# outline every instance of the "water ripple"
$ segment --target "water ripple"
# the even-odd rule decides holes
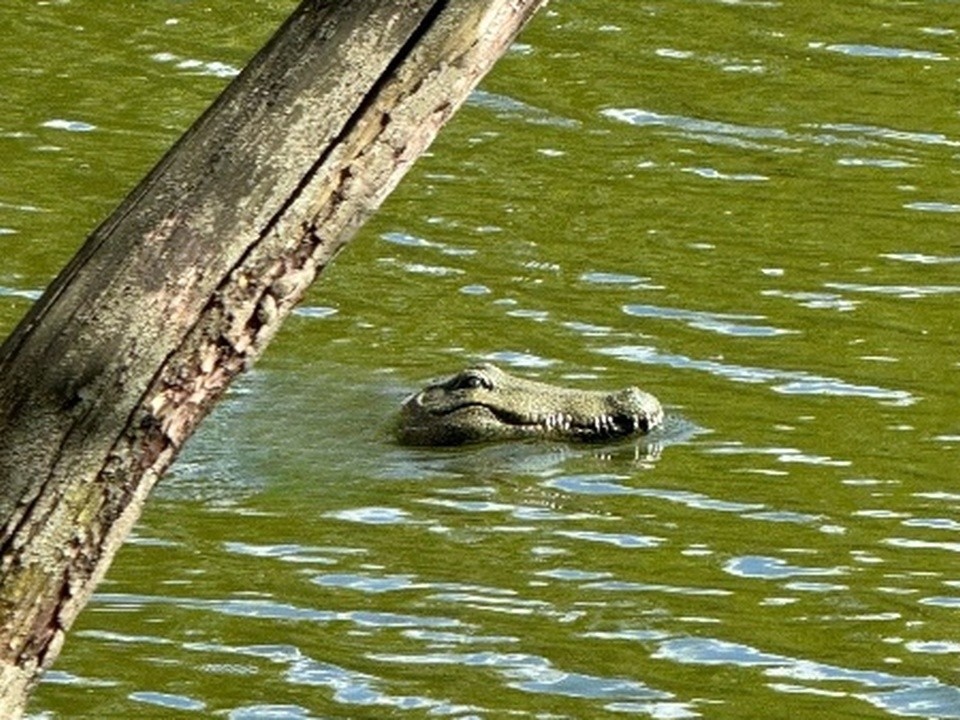
[[[468,97],[467,104],[473,106],[494,111],[499,117],[510,119],[517,118],[533,124],[573,129],[580,127],[581,123],[575,120],[554,114],[546,110],[523,102],[508,96],[483,90],[475,89]]]
[[[559,580],[573,582],[581,582],[604,579],[612,577],[611,573],[607,572],[589,571],[572,568],[556,568],[535,573],[538,576]]]
[[[43,293],[43,290],[22,290],[18,288],[5,287],[0,284],[0,297],[11,297],[22,298],[25,300],[38,300]]]
[[[941,133],[906,131],[878,126],[850,123],[825,123],[810,125],[811,127],[832,132],[857,135],[889,141],[904,142],[921,145],[941,145],[949,147],[960,147],[960,141],[953,140]]]
[[[507,685],[526,692],[592,699],[603,699],[632,700],[669,698],[668,694],[654,690],[637,681],[613,678],[606,678],[578,673],[564,672],[549,668],[531,668],[518,670],[511,673],[517,678]]]
[[[907,549],[930,549],[943,550],[951,552],[960,552],[960,542],[932,541],[928,541],[910,538],[888,538],[883,540],[884,544],[895,547]]]
[[[432,594],[429,599],[436,601],[454,603],[470,609],[501,614],[522,616],[537,615],[561,618],[566,617],[566,613],[562,613],[553,609],[550,603],[540,600],[532,600],[516,597],[511,594],[461,591],[451,591]]]
[[[599,495],[612,495],[635,494],[635,489],[624,485],[619,481],[628,480],[630,477],[602,474],[592,475],[565,475],[556,477],[546,482],[544,486],[576,494]]]
[[[575,698],[630,701],[673,700],[673,695],[632,679],[599,676],[560,670],[544,657],[530,654],[489,652],[467,653],[448,652],[417,654],[382,653],[370,656],[376,661],[409,665],[453,665],[476,668],[491,668],[498,671],[508,687],[526,692]]]
[[[899,253],[885,253],[880,256],[890,259],[905,262],[928,265],[953,264],[960,263],[960,256],[953,255],[949,256],[930,255],[918,252],[903,252]]]
[[[960,293],[960,285],[873,285],[854,283],[832,283],[824,283],[829,288],[851,292],[856,292],[892,296],[901,299],[914,299],[926,297]]]
[[[316,717],[308,710],[302,707],[293,705],[267,704],[257,704],[231,709],[227,716],[229,720],[311,720]]]
[[[710,588],[649,583],[611,580],[607,581],[592,582],[582,585],[583,588],[612,592],[623,592],[660,593],[674,595],[709,597],[727,597],[733,595],[732,591]]]
[[[593,324],[575,321],[564,321],[562,326],[577,333],[586,337],[603,337],[610,336],[613,332],[613,328],[606,326],[601,326]]]
[[[567,492],[588,495],[631,495],[652,498],[680,504],[691,509],[740,514],[744,518],[769,522],[807,524],[819,522],[824,518],[820,516],[784,510],[768,509],[765,505],[756,503],[743,503],[713,498],[699,493],[681,490],[657,488],[633,488],[624,485],[617,481],[627,479],[611,475],[566,475],[554,477],[543,485]],[[660,538],[647,538],[646,541],[660,541]]]
[[[504,350],[487,354],[481,357],[482,360],[496,363],[502,363],[512,367],[531,368],[545,368],[556,364],[558,361],[540,356],[527,352],[523,352]]]
[[[756,447],[746,446],[740,443],[732,443],[709,448],[704,451],[709,454],[720,455],[760,455],[775,456],[778,461],[784,463],[797,463],[824,466],[839,467],[850,467],[853,461],[836,459],[829,456],[815,455],[803,452],[795,448],[785,447]]]
[[[802,291],[784,291],[777,289],[769,289],[761,292],[762,296],[773,297],[780,297],[798,301],[799,305],[813,309],[826,309],[847,312],[855,310],[861,303],[860,301],[846,299],[841,295],[833,293]]]
[[[836,161],[838,165],[848,167],[863,167],[887,169],[898,169],[911,168],[916,166],[915,164],[898,158],[872,158],[850,157],[844,157]]]
[[[83,121],[58,118],[43,122],[41,126],[50,129],[62,130],[74,133],[84,133],[91,132],[97,129],[97,126]]]
[[[107,688],[119,686],[120,682],[116,681],[82,677],[65,671],[55,669],[51,669],[44,673],[41,680],[42,684],[51,684],[72,686],[80,688]],[[82,634],[79,631],[77,635]]]
[[[182,712],[196,712],[205,710],[207,706],[204,702],[190,698],[185,696],[166,693],[146,691],[139,691],[128,694],[128,698],[134,701]]]
[[[189,74],[229,79],[239,74],[239,68],[219,61],[204,61],[196,59],[184,58],[170,52],[159,52],[152,55],[151,59],[158,63],[173,64],[176,68]]]
[[[828,44],[821,42],[809,42],[808,47],[812,49],[820,49],[849,56],[863,58],[908,59],[939,62],[950,61],[949,57],[938,52],[906,48],[861,44],[846,44],[842,43]]]
[[[337,564],[342,556],[351,555],[361,555],[365,553],[365,549],[338,547],[314,547],[295,544],[256,544],[230,541],[223,544],[225,552],[260,558],[270,558],[292,563],[297,563],[331,565]]]
[[[904,520],[902,524],[909,527],[922,527],[953,532],[960,532],[960,521],[955,520],[948,518],[913,518],[908,520]]]
[[[912,652],[924,654],[934,654],[938,655],[945,654],[960,654],[960,643],[950,640],[944,640],[940,641],[912,641],[905,643],[904,648]]]
[[[303,305],[293,309],[292,314],[301,317],[316,319],[325,319],[336,315],[339,311],[337,308],[324,306],[311,306]]]
[[[647,497],[651,497],[681,504],[692,509],[712,511],[716,512],[743,513],[763,510],[766,507],[762,504],[737,502],[717,499],[698,493],[680,490],[649,488],[637,489],[637,494]]]
[[[625,286],[632,290],[639,289],[661,289],[661,286],[651,284],[653,278],[642,276],[638,276],[629,274],[598,271],[592,271],[581,274],[579,279],[583,282],[593,285],[602,286]]]
[[[454,256],[468,256],[476,254],[476,249],[454,247],[445,243],[428,240],[408,233],[395,231],[381,234],[381,239],[389,243],[406,247],[433,249],[443,254]]]
[[[693,369],[702,371],[737,382],[746,383],[771,383],[774,391],[789,394],[863,397],[898,405],[912,405],[917,401],[912,393],[902,390],[892,390],[876,386],[857,385],[842,380],[814,375],[803,371],[788,371],[728,364],[712,360],[697,360],[681,355],[663,353],[651,346],[627,345],[595,349],[597,353],[644,364],[663,365],[680,369]]]
[[[744,125],[677,115],[663,114],[636,108],[609,108],[600,112],[603,116],[639,127],[667,127],[695,134],[739,136],[756,140],[788,140],[792,137],[787,131],[777,128]]]
[[[720,142],[751,150],[772,150],[776,152],[798,152],[796,145],[826,145],[847,144],[861,147],[870,145],[873,140],[921,145],[941,145],[949,147],[960,147],[960,141],[954,140],[941,133],[907,131],[877,126],[848,123],[811,123],[800,126],[817,131],[813,133],[793,133],[781,128],[744,125],[714,120],[658,113],[636,108],[610,108],[600,112],[606,117],[638,127],[665,127],[708,142]]]
[[[760,556],[741,556],[729,560],[724,566],[724,571],[730,574],[741,577],[773,580],[801,576],[831,576],[848,574],[849,569],[840,567],[803,567],[789,564],[784,560],[779,558]]]
[[[403,636],[412,639],[425,642],[435,647],[440,646],[445,647],[484,644],[501,644],[505,643],[512,644],[520,642],[519,637],[500,635],[478,635],[473,627],[467,632],[460,633],[417,628],[402,631]]]
[[[651,536],[644,536],[629,534],[607,533],[588,531],[556,531],[556,535],[592,542],[611,544],[621,548],[654,548],[666,542],[666,538]]]
[[[313,578],[312,582],[320,586],[356,590],[367,593],[377,594],[387,592],[420,588],[425,587],[424,584],[414,582],[415,578],[411,575],[389,575],[377,577],[365,574],[347,573],[339,574],[322,574]]]
[[[932,201],[918,201],[904,204],[904,209],[915,210],[925,212],[948,213],[960,213],[960,204],[956,204]]]
[[[691,173],[705,179],[738,182],[766,182],[770,180],[769,176],[751,173],[726,173],[711,167],[690,167],[683,169],[683,172]]]
[[[389,627],[393,628],[420,627],[457,627],[461,623],[457,620],[443,617],[402,615],[388,612],[322,610],[278,602],[268,599],[203,599],[168,596],[151,596],[116,593],[95,594],[93,601],[97,604],[120,608],[139,608],[149,605],[170,605],[184,609],[208,611],[218,614],[235,617],[323,623],[342,621],[365,627]]]
[[[899,676],[882,672],[854,670],[763,652],[750,646],[714,639],[689,637],[669,640],[661,644],[653,655],[655,659],[670,660],[678,663],[710,666],[729,665],[742,668],[762,667],[770,677],[783,677],[803,682],[848,683],[862,686],[865,691],[848,693],[840,688],[831,692],[866,701],[877,708],[896,715],[947,718],[960,718],[960,688],[942,683],[935,678]]]
[[[18,203],[11,203],[0,201],[0,210],[9,210],[26,213],[46,213],[50,211],[35,205]]]
[[[424,263],[406,262],[402,262],[394,258],[381,258],[378,262],[387,265],[393,265],[400,268],[405,271],[413,274],[426,275],[437,277],[455,276],[464,275],[466,271],[460,268],[441,265],[433,265]]]
[[[317,661],[310,658],[302,658],[293,663],[287,673],[287,679],[291,684],[327,687],[333,691],[333,699],[343,704],[353,705],[394,707],[399,710],[427,710],[436,715],[477,711],[479,709],[471,706],[456,706],[455,710],[449,703],[422,696],[395,696],[378,689],[378,678],[333,664]]]
[[[383,507],[364,507],[325,513],[325,517],[365,524],[381,525],[398,524],[406,524],[411,522],[408,512],[399,508]]]
[[[740,73],[749,73],[762,74],[768,70],[761,61],[754,59],[748,61],[716,55],[699,55],[693,51],[664,47],[655,49],[654,54],[659,57],[676,60],[690,60],[695,59],[710,65],[718,67],[725,72]],[[735,4],[730,0],[726,0],[727,4]]]
[[[631,304],[623,306],[624,313],[634,317],[663,319],[680,321],[692,328],[735,337],[774,337],[798,332],[769,326],[746,324],[736,321],[765,319],[764,316],[716,313],[640,304]]]

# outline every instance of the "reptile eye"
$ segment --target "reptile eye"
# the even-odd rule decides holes
[[[492,384],[488,379],[483,376],[475,374],[469,374],[454,379],[450,389],[453,390],[465,390],[492,389]]]

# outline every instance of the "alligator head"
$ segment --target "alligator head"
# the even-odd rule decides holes
[[[445,380],[428,386],[405,401],[400,414],[398,437],[401,442],[413,445],[454,445],[472,442],[527,438],[590,441],[608,440],[646,433],[663,422],[663,409],[655,397],[634,387],[615,392],[605,392],[564,388],[513,376],[493,365],[484,364],[469,368]]]

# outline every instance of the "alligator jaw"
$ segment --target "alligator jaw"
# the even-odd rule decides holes
[[[564,388],[512,376],[490,364],[468,369],[444,381],[430,385],[407,400],[401,411],[398,435],[401,442],[418,445],[455,445],[471,442],[534,438],[588,442],[610,440],[649,432],[661,423],[663,415],[660,403],[652,396],[634,387],[614,393]]]
[[[646,434],[651,428],[650,418],[639,413],[633,414],[620,413],[600,414],[589,417],[576,416],[560,411],[533,417],[528,417],[499,408],[493,405],[481,403],[470,403],[444,411],[441,415],[447,415],[469,408],[481,408],[485,410],[502,425],[518,433],[525,433],[531,436],[568,438],[585,441],[614,439],[640,433]]]

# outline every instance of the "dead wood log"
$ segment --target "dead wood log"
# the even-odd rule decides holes
[[[18,717],[38,674],[55,659],[66,633],[139,514],[151,488],[234,377],[252,363],[312,281],[381,202],[544,0],[304,0],[270,42],[83,246],[0,349],[0,717]]]

